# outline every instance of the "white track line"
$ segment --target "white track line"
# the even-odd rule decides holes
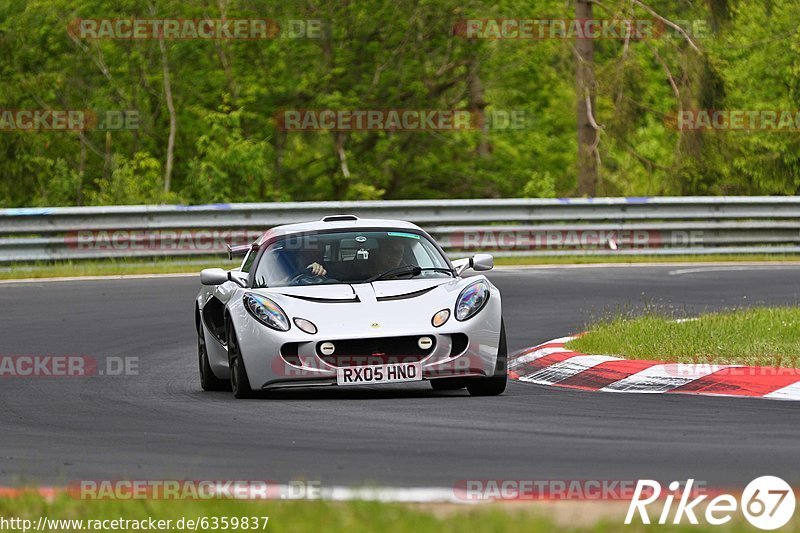
[[[516,356],[510,359],[509,368],[515,368],[529,362],[533,361],[542,357],[556,353],[571,352],[562,346],[566,343],[578,337],[574,336],[565,336],[541,344],[527,351],[524,355]],[[539,348],[539,346],[543,346],[549,344],[555,344],[559,345],[555,347]]]
[[[552,340],[545,343],[543,344],[549,344],[558,343],[563,345],[577,338],[577,336],[566,336],[558,338]]]
[[[696,273],[735,271],[747,271],[770,270],[796,270],[800,269],[800,265],[792,267],[793,266],[777,265],[739,265],[735,266],[709,266],[672,270],[668,272],[668,275],[673,276]]]

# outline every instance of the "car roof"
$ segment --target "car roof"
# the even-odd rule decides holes
[[[406,221],[387,219],[358,218],[353,215],[331,215],[325,217],[321,220],[277,226],[267,231],[257,242],[259,246],[278,237],[295,234],[326,230],[335,230],[382,229],[392,230],[396,229],[417,231],[425,233],[420,227],[415,224]]]

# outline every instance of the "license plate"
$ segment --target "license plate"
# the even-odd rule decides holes
[[[404,363],[375,365],[355,367],[345,367],[337,368],[337,384],[341,386],[370,384],[381,383],[394,383],[418,381],[422,380],[421,362],[414,363]]]

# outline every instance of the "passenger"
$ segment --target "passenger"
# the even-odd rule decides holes
[[[381,242],[376,254],[375,267],[376,274],[406,265],[405,258],[405,244],[399,239],[388,239]]]

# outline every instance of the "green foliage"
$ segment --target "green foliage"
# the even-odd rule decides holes
[[[161,163],[147,152],[137,152],[129,159],[121,154],[114,154],[111,161],[111,168],[110,176],[98,178],[96,182],[96,188],[90,190],[88,200],[90,204],[105,205],[146,204],[168,203],[175,196],[164,192]]]
[[[223,106],[218,112],[208,112],[199,110],[202,115],[203,132],[196,141],[196,156],[191,159],[188,166],[188,179],[183,188],[184,195],[189,201],[200,202],[214,202],[235,201],[242,202],[282,200],[275,183],[273,173],[273,150],[268,141],[245,137],[242,130],[242,122],[246,115],[243,109],[231,110]]]
[[[536,172],[532,173],[530,178],[523,188],[521,196],[525,197],[542,198],[551,198],[555,197],[555,180],[548,171],[542,173]]]
[[[800,36],[798,25],[800,17],[796,2],[789,0],[776,0],[768,3],[737,3],[734,8],[730,31],[717,43],[729,107],[739,109],[800,110]],[[748,132],[734,133],[731,140],[736,146],[732,160],[732,174],[736,176],[734,183],[735,191],[747,194],[797,194],[800,189],[800,140],[796,131],[789,133]],[[745,41],[734,39],[737,35],[747,36]]]
[[[137,0],[17,0],[0,4],[0,109],[54,109],[131,110],[139,120],[137,129],[34,132],[0,131],[0,206],[136,203],[471,197],[567,197],[576,191],[575,58],[570,40],[469,40],[453,34],[454,23],[463,18],[574,18],[574,4],[562,1],[482,0],[366,0],[358,2],[288,0],[264,5],[249,0],[191,3]],[[797,194],[800,187],[800,139],[795,132],[743,131],[677,131],[667,120],[681,109],[800,109],[800,14],[794,0],[754,3],[741,0],[651,0],[644,3],[671,20],[691,21],[706,34],[692,36],[700,51],[695,51],[683,36],[668,28],[662,38],[634,40],[603,39],[595,42],[596,120],[601,126],[598,195]],[[226,18],[322,20],[322,38],[254,40],[168,40],[165,44],[177,125],[170,191],[164,191],[170,118],[164,87],[164,60],[157,40],[73,40],[66,27],[75,18]],[[490,123],[484,128],[465,131],[409,131],[289,132],[279,129],[276,114],[283,109],[448,109],[482,111],[489,122],[496,112],[523,111],[523,128],[502,129]],[[594,4],[595,18],[652,18],[649,12],[627,0],[612,0]]]

